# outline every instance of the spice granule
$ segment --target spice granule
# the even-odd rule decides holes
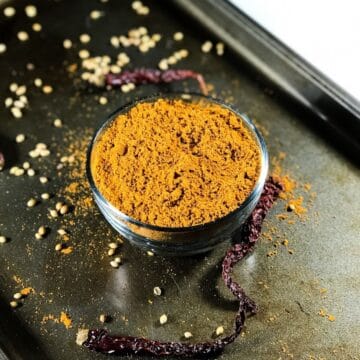
[[[261,162],[258,143],[240,117],[230,110],[218,104],[203,101],[197,102],[186,102],[182,100],[160,99],[154,102],[142,102],[130,109],[127,113],[119,115],[108,127],[96,142],[91,156],[91,167],[95,183],[105,198],[122,212],[140,221],[158,226],[179,227],[193,226],[215,220],[238,208],[252,191],[259,175]]]

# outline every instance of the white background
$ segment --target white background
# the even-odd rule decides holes
[[[339,85],[359,101],[360,99],[360,1],[356,0],[310,0],[293,1],[289,0],[229,0],[257,22]]]

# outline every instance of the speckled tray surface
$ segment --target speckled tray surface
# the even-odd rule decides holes
[[[271,156],[287,153],[282,166],[298,183],[298,193],[306,197],[308,216],[302,221],[294,216],[295,223],[291,225],[275,216],[284,212],[285,202],[279,201],[265,222],[265,234],[275,228],[272,241],[262,238],[255,252],[235,268],[235,277],[260,307],[259,314],[247,320],[245,333],[224,351],[218,359],[359,359],[360,316],[359,171],[324,140],[309,125],[311,118],[277,97],[273,90],[265,89],[250,72],[229,53],[219,58],[215,53],[203,54],[200,50],[201,44],[211,37],[169,5],[156,1],[146,1],[152,12],[147,16],[136,15],[129,1],[37,1],[38,16],[30,20],[23,12],[28,1],[0,1],[0,43],[7,43],[7,51],[0,55],[0,103],[10,96],[9,85],[13,82],[26,85],[29,105],[21,119],[14,119],[9,110],[0,105],[0,145],[6,156],[7,164],[0,176],[0,233],[10,240],[0,247],[0,349],[0,358],[21,359],[98,359],[105,357],[75,345],[75,335],[79,327],[100,327],[99,314],[109,314],[113,319],[105,326],[112,332],[169,340],[180,340],[184,331],[191,331],[194,341],[210,340],[217,325],[231,331],[236,305],[220,279],[220,264],[228,244],[223,244],[207,255],[189,258],[150,257],[125,242],[120,250],[125,262],[118,270],[110,268],[106,245],[118,237],[91,203],[81,165],[89,136],[113,110],[137,97],[172,90],[197,91],[197,84],[191,81],[162,86],[142,86],[127,94],[117,90],[89,92],[77,83],[78,74],[71,65],[80,63],[77,54],[80,48],[88,48],[93,55],[115,55],[121,50],[111,47],[109,40],[112,35],[125,34],[131,28],[144,25],[152,32],[164,35],[156,48],[143,55],[133,48],[125,49],[131,59],[130,67],[156,67],[160,59],[181,48],[189,49],[190,56],[175,66],[200,71],[214,88],[213,94],[233,104],[254,118],[264,131]],[[74,250],[68,255],[56,252],[54,248],[59,239],[56,230],[62,226],[69,231],[68,245]],[[70,213],[55,219],[49,218],[48,211],[58,201],[66,201],[75,206]],[[19,166],[27,160],[37,172],[34,177],[9,175],[10,166]],[[30,159],[28,153],[39,141],[47,144],[52,154],[40,159]],[[17,310],[9,307],[13,294],[26,287],[34,289]],[[283,246],[278,246],[276,255],[267,257],[277,239],[288,239],[293,255]],[[53,87],[53,93],[46,95],[32,84],[36,77]],[[52,199],[42,200],[33,208],[27,208],[26,203],[31,197],[39,198],[42,192],[52,193]],[[75,154],[76,161],[60,170],[55,169],[61,157]],[[315,195],[311,206],[301,186],[309,182]],[[45,239],[37,240],[34,235],[41,224],[50,229]],[[62,311],[72,318],[72,326],[68,329],[58,320]],[[17,9],[16,17],[5,18],[3,8],[10,5]],[[184,31],[185,37],[181,44],[171,39],[174,31]],[[92,41],[82,46],[78,39],[81,33],[91,34]],[[72,39],[76,47],[66,51],[62,45],[64,38]],[[104,17],[92,21],[89,16],[92,10],[104,11]],[[28,31],[30,39],[21,43],[17,38],[18,31]],[[164,296],[154,298],[153,289],[157,285],[164,289]],[[165,312],[170,319],[165,326],[159,326],[158,319]],[[19,132],[26,135],[26,141],[18,145],[14,139]],[[335,322],[318,315],[320,310],[335,316]],[[52,124],[55,118],[63,119],[63,128],[55,128]],[[35,22],[42,24],[42,31],[34,32],[30,26]],[[108,104],[100,105],[97,99],[102,95],[108,98]],[[45,184],[40,183],[39,175],[47,176],[50,181]],[[29,62],[36,67],[32,70],[26,69]]]

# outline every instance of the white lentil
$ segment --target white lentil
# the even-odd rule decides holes
[[[201,47],[201,51],[205,53],[209,53],[211,50],[213,46],[212,42],[211,41],[207,41],[203,43]]]
[[[156,33],[154,34],[153,34],[151,38],[152,38],[153,41],[157,42],[161,40],[161,35],[157,33]]]
[[[19,291],[17,294],[16,292],[13,296],[14,299],[17,300],[21,299],[22,297],[22,295]]]
[[[31,166],[29,162],[27,161],[25,162],[24,162],[22,166],[24,170],[26,170],[30,169],[30,165]]]
[[[44,184],[48,182],[48,178],[44,176],[40,176],[39,179],[40,183]]]
[[[28,17],[32,18],[36,16],[37,14],[37,8],[33,5],[29,5],[25,7],[25,12]]]
[[[34,85],[37,87],[41,87],[43,83],[41,79],[40,78],[36,78],[34,81]]]
[[[120,265],[122,262],[122,261],[121,257],[117,257],[113,260]]]
[[[186,49],[183,49],[179,50],[179,53],[182,58],[186,58],[189,54],[189,51]]]
[[[19,304],[18,303],[17,301],[12,301],[9,303],[12,308],[17,308]]]
[[[15,8],[8,6],[10,7],[6,7],[3,12],[6,17],[10,17],[14,16],[16,12]]]
[[[115,261],[111,261],[110,264],[113,268],[118,268],[119,267],[119,263]]]
[[[47,147],[48,146],[44,143],[41,142],[36,144],[36,149],[43,150],[41,149],[46,149]]]
[[[57,118],[58,119],[55,119],[53,123],[54,127],[59,128],[63,127],[62,126],[62,120]]]
[[[187,339],[192,338],[193,337],[192,333],[187,331],[188,332],[184,332],[184,338]]]
[[[175,41],[179,41],[183,40],[184,36],[185,35],[181,32],[177,32],[175,33],[174,33],[173,37]]]
[[[36,32],[40,32],[42,29],[42,25],[39,23],[34,23],[32,26],[32,30]]]
[[[112,249],[117,249],[118,248],[118,244],[114,242],[110,243],[109,242],[109,247]]]
[[[66,49],[70,49],[72,46],[72,41],[69,39],[65,39],[63,42],[63,47]]]
[[[110,43],[113,47],[118,48],[119,46],[119,38],[115,36],[112,36],[110,39]]]
[[[50,194],[48,193],[43,193],[42,192],[41,197],[43,200],[48,200],[50,198]]]
[[[143,6],[142,2],[140,1],[133,1],[132,4],[132,9],[137,10]]]
[[[33,198],[32,198],[28,200],[27,203],[27,207],[31,208],[35,206],[37,204],[37,200]]]
[[[224,327],[222,326],[218,326],[220,327],[217,327],[215,332],[216,336],[219,336],[223,334],[224,332]]]
[[[43,93],[48,94],[49,94],[53,92],[53,90],[52,86],[48,85],[44,85],[42,89]]]
[[[168,64],[173,65],[177,63],[177,60],[175,56],[170,56],[167,60]]]
[[[58,212],[54,209],[50,209],[49,212],[51,217],[54,218],[58,217]]]
[[[10,168],[9,173],[12,175],[14,175],[16,171],[18,168],[17,166],[14,166]]]
[[[161,325],[164,325],[166,322],[167,324],[168,318],[166,314],[164,314],[160,316],[159,321]]]
[[[216,52],[218,56],[222,56],[224,53],[224,44],[220,42],[216,44]]]
[[[105,323],[107,319],[107,316],[105,314],[101,314],[99,317],[99,321],[102,323]]]
[[[42,236],[46,234],[46,230],[47,231],[45,226],[40,226],[38,230],[38,234],[40,234]]]
[[[157,286],[158,287],[154,287],[153,290],[154,295],[159,296],[163,293],[162,292],[161,288]]]
[[[150,8],[146,6],[144,6],[142,7],[137,10],[137,14],[142,15],[148,15],[150,12]]]
[[[90,18],[93,20],[97,20],[103,16],[104,16],[104,12],[98,10],[94,10],[90,12]]]
[[[66,230],[62,228],[61,228],[57,230],[57,233],[62,236],[67,234]]]
[[[7,238],[4,236],[0,236],[0,244],[3,244],[7,242]]]
[[[31,177],[35,175],[35,170],[31,168],[27,170],[27,175]]]
[[[17,96],[20,96],[25,94],[27,90],[26,86],[24,85],[20,86],[16,89],[16,91],[15,92]]]
[[[28,33],[24,31],[19,31],[21,32],[18,32],[17,36],[20,41],[26,41],[30,38],[29,37]]]
[[[161,59],[158,65],[159,69],[163,70],[167,70],[169,67],[168,68],[168,63],[166,59],[162,59],[162,61]]]
[[[55,208],[58,212],[64,204],[61,202],[57,202],[55,206]]]
[[[21,168],[19,168],[15,171],[14,175],[17,176],[22,176],[25,172],[25,170]]]
[[[13,103],[13,99],[9,97],[5,99],[4,103],[6,108],[10,107]]]
[[[115,254],[115,250],[111,248],[112,249],[109,249],[107,253],[109,257],[110,256],[113,256]]]
[[[90,54],[88,50],[84,49],[83,49],[79,51],[78,56],[82,59],[86,59],[90,57]]]
[[[58,251],[60,251],[62,248],[62,244],[56,244],[55,246],[55,250]]]
[[[35,237],[38,241],[39,240],[43,238],[42,235],[41,236],[38,232],[37,234],[36,232]]]
[[[16,107],[12,107],[10,110],[14,118],[21,118],[23,115],[21,109],[20,109]]]
[[[11,92],[15,92],[17,90],[18,86],[18,84],[16,83],[12,83],[9,85],[9,89]]]
[[[151,251],[147,251],[147,255],[150,256],[154,256],[154,253]]]
[[[68,204],[67,206],[66,204],[62,206],[59,211],[61,215],[64,215],[68,213],[69,211],[69,209]]]
[[[81,34],[79,38],[81,43],[86,44],[90,42],[91,40],[91,39],[90,35],[86,34]]]
[[[35,65],[31,63],[27,63],[26,65],[26,69],[30,71],[34,70],[35,69]]]
[[[46,149],[42,149],[39,151],[39,155],[42,157],[45,157],[50,155],[50,150]]]
[[[99,98],[99,103],[102,105],[106,105],[108,103],[108,99],[106,97],[102,96]]]
[[[21,109],[22,109],[26,106],[25,105],[22,101],[18,100],[15,100],[14,103],[14,107]]]
[[[23,134],[18,134],[15,139],[16,143],[21,143],[25,141],[25,135]]]
[[[4,43],[0,43],[0,54],[5,53],[5,52],[7,48],[5,44]]]

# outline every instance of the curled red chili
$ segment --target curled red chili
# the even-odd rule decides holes
[[[141,69],[127,70],[119,74],[114,74],[110,73],[106,75],[106,84],[113,86],[119,86],[130,83],[134,83],[135,85],[144,84],[150,84],[169,83],[182,80],[189,79],[194,79],[198,82],[200,89],[204,95],[207,95],[208,93],[205,81],[203,77],[200,73],[195,72],[191,70],[177,69],[171,69],[163,71],[161,70],[155,69],[139,68]]]
[[[82,344],[89,349],[106,354],[116,354],[120,355],[129,354],[137,354],[159,356],[185,356],[185,357],[213,355],[222,351],[226,346],[234,341],[239,335],[243,328],[247,313],[255,314],[258,309],[254,301],[249,298],[239,284],[232,279],[231,275],[233,267],[242,259],[253,250],[254,246],[260,235],[262,223],[267,213],[270,209],[280,193],[283,189],[283,186],[270,177],[266,182],[260,199],[256,207],[243,227],[241,243],[237,243],[228,250],[222,264],[222,277],[226,285],[239,301],[239,308],[235,320],[235,324],[233,332],[229,335],[220,339],[210,342],[205,342],[192,344],[179,342],[162,342],[138,337],[126,336],[118,336],[110,335],[106,329],[99,329],[89,330],[87,334],[87,339]]]
[[[0,171],[2,171],[4,169],[5,165],[5,158],[3,153],[0,149]]]

